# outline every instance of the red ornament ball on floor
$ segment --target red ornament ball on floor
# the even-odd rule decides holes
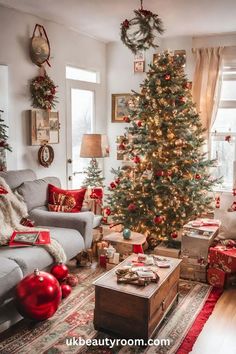
[[[16,302],[17,308],[20,314],[24,317],[34,320],[40,321],[45,320],[51,317],[56,312],[61,301],[61,297],[62,295],[60,286],[56,278],[51,274],[45,272],[39,271],[35,269],[34,273],[27,276],[20,281],[16,288]]]
[[[72,274],[69,274],[66,279],[66,284],[67,284],[72,287],[74,287],[78,285],[79,281],[77,276]]]
[[[62,263],[59,263],[57,264],[52,267],[50,272],[51,272],[60,283],[62,281],[67,277],[68,273],[68,269],[66,265]]]
[[[72,290],[70,285],[66,284],[62,284],[61,287],[62,294],[62,298],[65,298],[69,296]]]

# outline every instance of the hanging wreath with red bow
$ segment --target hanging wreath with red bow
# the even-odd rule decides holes
[[[127,19],[121,23],[121,39],[124,44],[135,54],[139,51],[149,49],[150,47],[157,48],[159,45],[154,44],[155,36],[155,32],[161,34],[164,32],[163,25],[162,21],[157,14],[155,14],[148,10],[143,9],[143,4],[142,6],[143,1],[141,0],[141,8],[138,10],[134,10],[135,17],[130,20]]]

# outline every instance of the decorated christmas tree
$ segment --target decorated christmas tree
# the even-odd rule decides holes
[[[99,168],[98,163],[98,162],[94,157],[90,162],[88,167],[86,168],[84,172],[86,175],[86,177],[84,181],[83,182],[83,187],[104,187],[104,177],[102,177],[102,170]]]
[[[3,113],[2,109],[1,111],[0,109],[0,148],[3,148],[5,150],[12,151],[11,148],[7,142],[8,136],[6,131],[7,131],[8,126],[4,124],[4,120],[1,117],[1,113]]]
[[[171,242],[178,236],[178,232],[186,222],[203,214],[212,209],[212,199],[209,193],[212,187],[217,181],[212,179],[209,173],[209,169],[215,162],[208,159],[203,152],[204,138],[204,132],[191,95],[191,83],[187,81],[182,64],[182,58],[165,51],[163,54],[157,55],[142,85],[140,93],[135,92],[131,95],[129,116],[123,119],[131,124],[126,129],[125,138],[119,150],[131,161],[130,165],[112,171],[115,175],[114,182],[111,182],[107,199],[113,221],[122,224],[127,228],[148,235],[150,241],[161,240]]]

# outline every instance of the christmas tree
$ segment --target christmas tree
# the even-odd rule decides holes
[[[3,113],[2,109],[1,111],[0,109],[0,148],[3,148],[5,150],[12,151],[11,148],[7,142],[8,136],[6,132],[8,127],[8,126],[4,124],[4,120],[1,117],[1,113]]]
[[[170,242],[178,236],[178,232],[186,222],[211,210],[212,206],[212,198],[208,195],[212,187],[218,181],[212,179],[209,173],[209,168],[214,165],[214,161],[208,160],[203,152],[204,138],[204,132],[191,95],[191,83],[187,81],[182,64],[182,58],[167,52],[157,56],[148,73],[146,78],[141,86],[141,93],[133,92],[129,106],[131,114],[123,119],[129,123],[120,151],[132,161],[131,165],[111,171],[115,174],[115,179],[110,185],[107,200],[113,220],[132,230],[148,235],[151,240],[161,240]]]
[[[88,168],[83,172],[86,173],[86,177],[84,181],[83,182],[83,187],[104,187],[104,177],[102,177],[102,171],[103,170],[99,169],[98,162],[94,157],[90,162]]]

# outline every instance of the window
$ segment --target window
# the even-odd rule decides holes
[[[67,66],[66,69],[66,79],[88,82],[93,83],[99,83],[99,73],[95,71],[91,71],[79,68],[78,68]]]
[[[232,190],[236,177],[234,169],[236,158],[236,143],[235,145],[236,137],[236,66],[235,59],[227,62],[226,59],[223,63],[223,68],[221,86],[218,108],[216,114],[216,118],[211,131],[211,157],[217,160],[216,166],[214,168],[212,173],[214,177],[223,177],[222,189],[227,190]]]

